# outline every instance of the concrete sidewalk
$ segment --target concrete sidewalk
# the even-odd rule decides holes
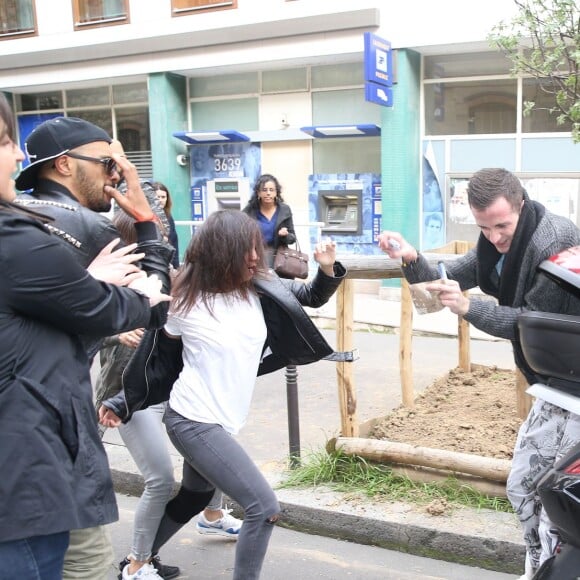
[[[516,516],[483,510],[459,509],[449,515],[433,516],[416,506],[399,503],[375,502],[363,497],[347,496],[321,487],[307,490],[278,489],[277,494],[284,511],[283,524],[304,531],[347,539],[514,574],[523,574],[524,547]],[[354,346],[359,349],[360,359],[354,363],[354,383],[357,399],[357,415],[360,423],[385,415],[401,403],[398,358],[398,332],[400,309],[399,301],[383,300],[368,294],[356,294],[354,306],[355,332]],[[250,416],[238,439],[275,488],[282,480],[287,469],[288,438],[285,371],[281,370],[257,380]],[[340,416],[337,396],[335,364],[324,361],[298,368],[298,382],[300,402],[300,437],[302,457],[323,450],[328,439],[339,434]],[[457,365],[458,356],[457,333],[457,317],[447,311],[422,316],[414,315],[413,368],[415,391],[420,392],[438,377]],[[142,479],[116,430],[108,430],[104,439],[118,492],[139,495],[142,490]],[[514,369],[511,344],[472,329],[471,357],[473,363]],[[335,306],[333,302],[320,309],[309,311],[331,344],[335,344],[334,322]],[[173,450],[176,480],[180,480],[181,457]]]

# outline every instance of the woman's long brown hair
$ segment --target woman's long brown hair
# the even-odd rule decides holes
[[[261,231],[257,222],[242,212],[235,210],[220,210],[212,213],[200,228],[196,230],[186,251],[183,263],[173,285],[172,292],[173,297],[172,310],[176,312],[186,312],[201,300],[211,312],[214,295],[222,293],[236,293],[242,298],[247,300],[252,289],[252,281],[247,279],[248,270],[247,257],[255,250],[258,256],[258,273],[265,274],[266,270]]]
[[[172,200],[171,195],[168,189],[164,184],[160,182],[155,181],[151,183],[152,188],[153,186],[154,191],[160,190],[164,191],[167,195],[167,199],[165,207],[163,208],[166,215],[168,218],[171,214],[172,208]]]

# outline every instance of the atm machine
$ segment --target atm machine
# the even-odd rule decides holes
[[[206,184],[207,198],[207,215],[217,210],[228,209],[235,209],[240,210],[244,208],[251,196],[249,179],[246,177],[237,177],[235,178],[216,178],[212,180],[208,180]]]
[[[331,234],[362,235],[362,210],[361,206],[362,196],[362,190],[319,190],[318,193],[320,222],[323,221],[322,234]]]

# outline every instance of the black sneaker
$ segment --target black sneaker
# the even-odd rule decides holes
[[[166,580],[171,580],[178,577],[180,574],[180,568],[176,566],[165,565],[161,563],[159,555],[154,555],[151,562],[161,576]]]
[[[180,571],[179,567],[175,566],[171,566],[162,564],[158,555],[152,557],[151,563],[157,571],[160,576],[166,580],[171,580],[176,578],[180,575]],[[126,558],[119,563],[119,568],[120,572],[118,576],[118,580],[122,580],[122,572],[126,565],[130,563],[130,559]]]

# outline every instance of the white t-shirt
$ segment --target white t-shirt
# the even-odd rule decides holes
[[[266,338],[266,327],[259,298],[253,293],[248,302],[232,294],[216,294],[212,307],[213,316],[201,301],[187,313],[170,314],[165,327],[168,333],[182,338],[184,367],[172,389],[169,401],[171,408],[188,419],[199,422],[220,424],[228,432],[235,435],[245,423],[251,401],[262,351]]]

